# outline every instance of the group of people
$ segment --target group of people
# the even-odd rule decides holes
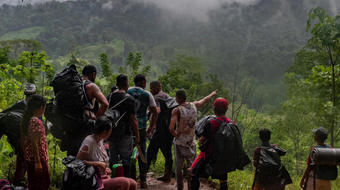
[[[207,129],[198,139],[198,144],[205,146],[197,157],[195,127],[197,120],[197,109],[203,106],[216,95],[216,91],[212,91],[209,95],[198,101],[188,102],[185,90],[178,90],[174,99],[162,91],[162,84],[158,81],[150,82],[150,92],[146,90],[147,82],[145,75],[139,74],[134,77],[134,87],[129,87],[128,77],[121,73],[116,79],[116,86],[112,88],[109,95],[105,96],[95,82],[97,71],[95,67],[87,64],[82,71],[85,93],[90,103],[89,107],[84,109],[81,121],[71,117],[61,123],[69,129],[62,138],[61,148],[71,155],[75,156],[86,164],[96,168],[101,177],[98,189],[137,189],[136,165],[131,159],[134,147],[138,147],[140,156],[138,158],[140,188],[147,188],[147,180],[146,175],[151,164],[156,160],[159,148],[165,159],[164,176],[157,179],[169,183],[172,177],[173,165],[172,145],[174,146],[175,168],[175,173],[178,190],[182,190],[184,186],[184,175],[188,180],[188,189],[198,190],[200,186],[200,177],[206,177],[207,162],[213,153],[214,149],[212,142],[220,126],[224,123],[236,124],[225,115],[228,109],[228,101],[224,98],[216,98],[213,102],[214,118],[209,120]],[[49,188],[50,182],[48,160],[48,152],[45,127],[42,121],[46,106],[46,100],[43,96],[32,93],[26,93],[28,98],[24,101],[25,109],[21,123],[22,138],[21,153],[18,153],[16,179],[20,181],[24,176],[26,169],[28,177],[28,188],[34,190],[44,190]],[[277,155],[277,162],[281,162],[279,156],[285,155],[286,151],[269,142],[271,133],[269,129],[263,129],[258,132],[262,143],[254,152],[254,165],[256,169],[252,190],[273,190],[284,189],[286,185],[292,183],[288,172],[281,163],[277,177],[265,172],[261,166],[263,161],[262,156],[270,151]],[[306,189],[314,187],[311,182],[313,171],[313,164],[309,157],[308,167],[301,181],[301,187]],[[327,132],[323,127],[313,131],[318,146],[327,147],[324,143],[327,137]],[[228,175],[227,171],[220,175],[209,174],[214,178],[220,180],[220,190],[228,190]],[[122,163],[124,177],[111,177],[112,165]],[[316,189],[326,190],[331,189],[329,180],[316,179]],[[115,109],[119,114],[118,121],[112,122],[106,113]],[[90,125],[83,118],[95,120],[95,125]],[[183,170],[184,162],[187,169]],[[147,142],[148,138],[150,142],[147,148]],[[108,148],[104,145],[108,143]],[[141,158],[146,156],[146,160]],[[25,164],[21,164],[23,159]]]

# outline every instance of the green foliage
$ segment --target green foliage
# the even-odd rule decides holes
[[[170,95],[175,96],[175,92],[180,89],[185,89],[187,93],[187,97],[188,101],[195,101],[200,99],[204,97],[213,91],[217,89],[218,95],[222,97],[227,97],[227,90],[225,87],[223,82],[216,75],[212,74],[208,74],[204,72],[205,70],[201,61],[201,60],[195,57],[184,55],[179,55],[173,60],[169,63],[170,67],[167,72],[163,75],[159,76],[159,80],[161,83],[164,91],[170,93]],[[200,109],[200,117],[208,113],[212,114],[211,109],[211,105],[212,104],[208,103]]]
[[[45,28],[43,27],[29,27],[31,28],[26,28],[21,30],[9,32],[5,34],[0,37],[0,40],[7,40],[24,39],[34,39],[39,36],[39,34],[45,31]]]
[[[105,53],[101,53],[103,54],[100,54],[99,59],[99,64],[100,62],[103,77],[109,77],[113,74],[112,73],[110,66],[110,63],[109,63],[107,55]]]
[[[16,156],[14,156],[14,152],[12,148],[8,142],[7,143],[7,138],[8,137],[4,136],[0,139],[0,178],[3,179],[10,179],[10,178],[14,172]]]
[[[52,185],[60,188],[62,185],[63,178],[63,174],[65,169],[65,167],[62,163],[62,159],[66,157],[66,152],[62,152],[60,149],[60,140],[59,140],[55,138],[50,134],[48,134],[47,137],[48,146],[49,158],[49,166],[50,170],[51,184],[54,184]]]

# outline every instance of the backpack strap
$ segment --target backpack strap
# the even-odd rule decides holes
[[[87,80],[83,80],[82,91],[84,95],[86,102],[87,102],[87,106],[91,107],[91,103],[88,98],[88,96],[85,90],[85,86],[86,86],[91,83],[91,82]]]
[[[228,123],[220,120],[219,119],[218,120],[216,116],[214,119],[215,120],[220,124],[220,127],[223,123],[232,124],[233,124],[233,122],[230,118],[229,120],[230,120]]]

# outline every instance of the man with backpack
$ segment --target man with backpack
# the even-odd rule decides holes
[[[115,110],[119,112],[119,119],[114,123],[111,135],[109,139],[110,155],[110,168],[114,164],[118,164],[121,160],[123,167],[123,172],[125,177],[131,177],[131,168],[130,157],[132,153],[133,149],[133,143],[138,144],[139,142],[139,138],[138,123],[136,115],[136,103],[134,98],[130,95],[127,92],[129,85],[128,78],[126,75],[120,74],[116,79],[116,85],[118,89],[111,92],[112,93],[108,96],[109,106],[109,110]],[[135,136],[135,142],[134,142],[132,134]]]
[[[325,144],[325,142],[328,136],[328,131],[324,127],[320,127],[312,131],[314,135],[314,140],[316,141],[317,145],[313,147],[309,156],[308,155],[307,165],[308,165],[302,178],[299,186],[305,190],[331,190],[331,180],[335,180],[337,178],[338,174],[338,170],[336,165],[319,165],[314,163],[311,158],[311,155],[314,148],[333,148],[330,146]]]
[[[68,155],[76,156],[80,146],[84,138],[91,133],[91,124],[90,120],[94,120],[98,117],[103,115],[108,107],[108,103],[106,98],[103,94],[98,86],[94,83],[96,78],[97,71],[94,65],[88,65],[83,68],[81,78],[78,73],[75,65],[71,65],[60,73],[56,75],[51,84],[53,87],[56,98],[56,114],[47,107],[47,111],[45,114],[46,118],[53,123],[51,131],[54,136],[61,139],[61,149],[67,152]],[[99,102],[100,106],[98,110],[94,109],[94,105],[96,101]]]
[[[254,165],[256,169],[255,172],[254,180],[252,188],[254,190],[284,190],[286,185],[291,184],[292,181],[288,172],[284,166],[282,165],[280,157],[286,154],[285,150],[275,145],[270,144],[271,131],[268,129],[261,129],[259,132],[259,136],[262,142],[261,146],[256,148],[254,154]]]
[[[153,95],[155,99],[157,107],[158,116],[156,126],[156,128],[148,127],[148,134],[151,136],[150,143],[147,150],[147,155],[148,169],[152,162],[156,162],[157,158],[158,150],[160,149],[164,157],[165,161],[165,167],[164,176],[157,178],[158,180],[166,182],[170,182],[172,173],[173,158],[172,155],[172,145],[173,137],[169,130],[169,126],[171,118],[171,113],[173,108],[174,108],[178,105],[173,98],[172,98],[167,94],[162,91],[162,87],[160,81],[154,81],[150,83],[150,91]],[[175,104],[168,104],[172,102]]]
[[[140,147],[144,156],[146,155],[147,125],[148,118],[147,111],[149,109],[151,113],[150,125],[149,127],[150,129],[155,127],[158,113],[157,114],[157,109],[155,101],[153,95],[145,89],[146,85],[146,79],[144,75],[140,74],[139,74],[135,76],[134,81],[135,86],[130,88],[127,92],[128,93],[134,97],[137,102],[138,106],[137,113],[137,117],[139,130],[140,140]],[[142,161],[140,157],[138,159],[140,175],[140,180],[141,188],[147,188],[146,178],[147,168],[147,164]]]
[[[198,190],[200,186],[199,178],[202,177],[206,178],[210,176],[214,179],[220,179],[220,190],[228,190],[228,185],[227,181],[228,177],[228,171],[232,171],[236,168],[236,164],[227,159],[228,160],[222,160],[216,159],[217,157],[224,158],[223,156],[227,154],[227,158],[232,158],[233,155],[237,155],[241,151],[235,143],[235,135],[228,137],[227,142],[223,137],[223,133],[230,134],[231,128],[236,126],[232,120],[226,117],[226,113],[228,109],[228,101],[224,98],[218,98],[214,101],[213,106],[215,115],[206,117],[200,120],[196,126],[196,134],[199,139],[200,153],[191,166],[188,170],[192,173],[191,188],[193,190]],[[235,151],[235,146],[237,146]]]
[[[175,161],[176,173],[177,189],[182,190],[184,185],[183,184],[183,177],[182,168],[185,160],[189,167],[191,166],[195,158],[196,154],[195,128],[195,126],[197,119],[197,108],[200,108],[214,96],[216,95],[216,91],[214,91],[207,96],[202,99],[198,101],[191,102],[187,102],[187,98],[185,90],[178,90],[176,93],[176,100],[179,106],[173,109],[171,118],[170,127],[170,131],[174,138]]]

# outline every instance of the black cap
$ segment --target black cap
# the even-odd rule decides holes
[[[320,128],[314,129],[312,130],[313,134],[317,136],[320,140],[326,140],[328,135],[328,130],[323,127],[318,127]]]

